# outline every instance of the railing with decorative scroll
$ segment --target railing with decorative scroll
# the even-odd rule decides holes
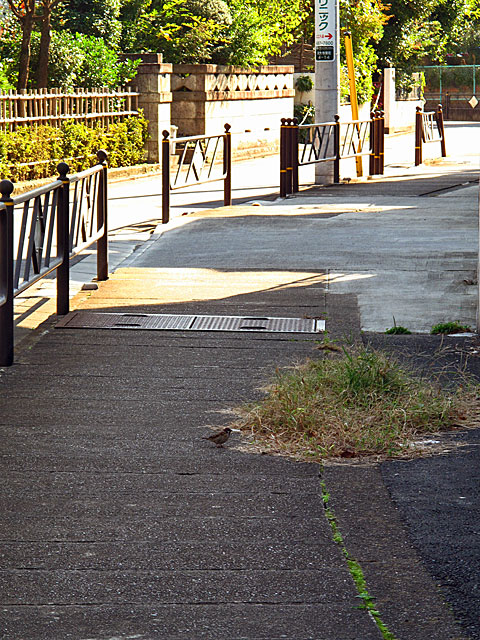
[[[107,88],[99,88],[90,90],[76,89],[71,92],[64,92],[58,89],[42,89],[33,91],[7,92],[0,91],[0,129],[7,129],[14,130],[22,125],[43,124],[59,127],[66,120],[74,120],[90,124],[99,123],[106,126],[112,122],[133,115],[138,115],[138,94],[129,89],[111,90]]]
[[[57,314],[63,315],[69,312],[69,260],[92,244],[97,242],[97,280],[106,280],[108,276],[107,169],[105,151],[98,151],[98,164],[94,167],[76,175],[68,176],[69,166],[63,162],[58,165],[59,177],[52,184],[31,191],[17,197],[12,197],[14,186],[9,180],[0,181],[0,366],[9,366],[13,363],[14,351],[14,298],[38,281],[56,270],[57,290]]]
[[[163,131],[162,150],[162,223],[168,223],[170,218],[170,195],[171,191],[180,189],[195,185],[224,180],[224,206],[231,205],[231,140],[230,125],[225,123],[225,133],[209,136],[194,136],[171,139],[168,131]],[[171,173],[173,155],[177,160],[177,164],[174,174]]]
[[[415,130],[415,165],[417,166],[423,163],[423,152],[422,145],[427,143],[440,142],[441,148],[441,156],[446,157],[446,152],[445,135],[443,114],[442,105],[438,105],[437,110],[430,112],[424,112],[421,107],[417,107],[416,113]]]
[[[333,122],[299,125],[296,119],[282,119],[280,138],[280,193],[281,197],[297,192],[299,188],[299,182],[298,171],[299,167],[322,162],[334,162],[334,182],[338,183],[340,179],[340,161],[343,159],[366,156],[370,158],[369,170],[371,175],[383,174],[384,168],[384,119],[382,114],[372,114],[370,120],[341,123],[338,115]]]

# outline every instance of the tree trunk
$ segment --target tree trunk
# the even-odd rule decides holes
[[[17,90],[26,89],[29,75],[29,69],[31,49],[31,35],[33,30],[34,20],[33,14],[28,13],[21,18],[22,39],[19,62],[19,74],[17,84]]]
[[[38,65],[37,78],[37,88],[46,88],[48,81],[48,71],[51,36],[51,13],[44,3],[43,11],[44,9],[41,25],[41,34]]]

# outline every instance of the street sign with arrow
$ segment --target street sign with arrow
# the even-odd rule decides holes
[[[335,60],[336,54],[336,38],[334,37],[336,25],[336,5],[335,0],[315,0],[315,57],[317,61],[331,61]]]

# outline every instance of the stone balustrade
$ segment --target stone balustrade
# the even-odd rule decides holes
[[[232,146],[234,154],[239,155],[240,150],[267,152],[278,150],[280,119],[293,114],[293,104],[295,93],[293,85],[293,66],[266,66],[253,69],[245,69],[238,67],[214,65],[196,65],[174,64],[172,76],[172,123],[178,127],[178,135],[213,135],[223,130],[224,124],[228,122],[232,128]]]
[[[293,83],[293,66],[265,66],[252,69],[206,64],[201,65],[165,64],[159,54],[136,54],[130,57],[142,59],[136,78],[132,84],[139,95],[139,107],[144,109],[145,115],[150,122],[149,129],[148,156],[149,162],[160,162],[161,131],[176,126],[178,136],[215,135],[224,130],[225,122],[232,126],[232,146],[234,154],[239,155],[239,149],[263,153],[279,149],[280,118],[293,115],[294,88]]]
[[[266,98],[292,97],[294,94],[292,68],[285,66],[274,66],[260,67],[254,71],[237,67],[232,67],[216,65],[178,65],[173,65],[172,86],[172,92],[199,92],[203,94],[210,100],[236,100]]]

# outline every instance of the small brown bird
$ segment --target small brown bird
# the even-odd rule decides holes
[[[209,436],[203,437],[203,439],[209,440],[216,444],[217,447],[223,447],[223,445],[228,439],[233,429],[226,427],[221,431],[217,433],[213,434]]]

